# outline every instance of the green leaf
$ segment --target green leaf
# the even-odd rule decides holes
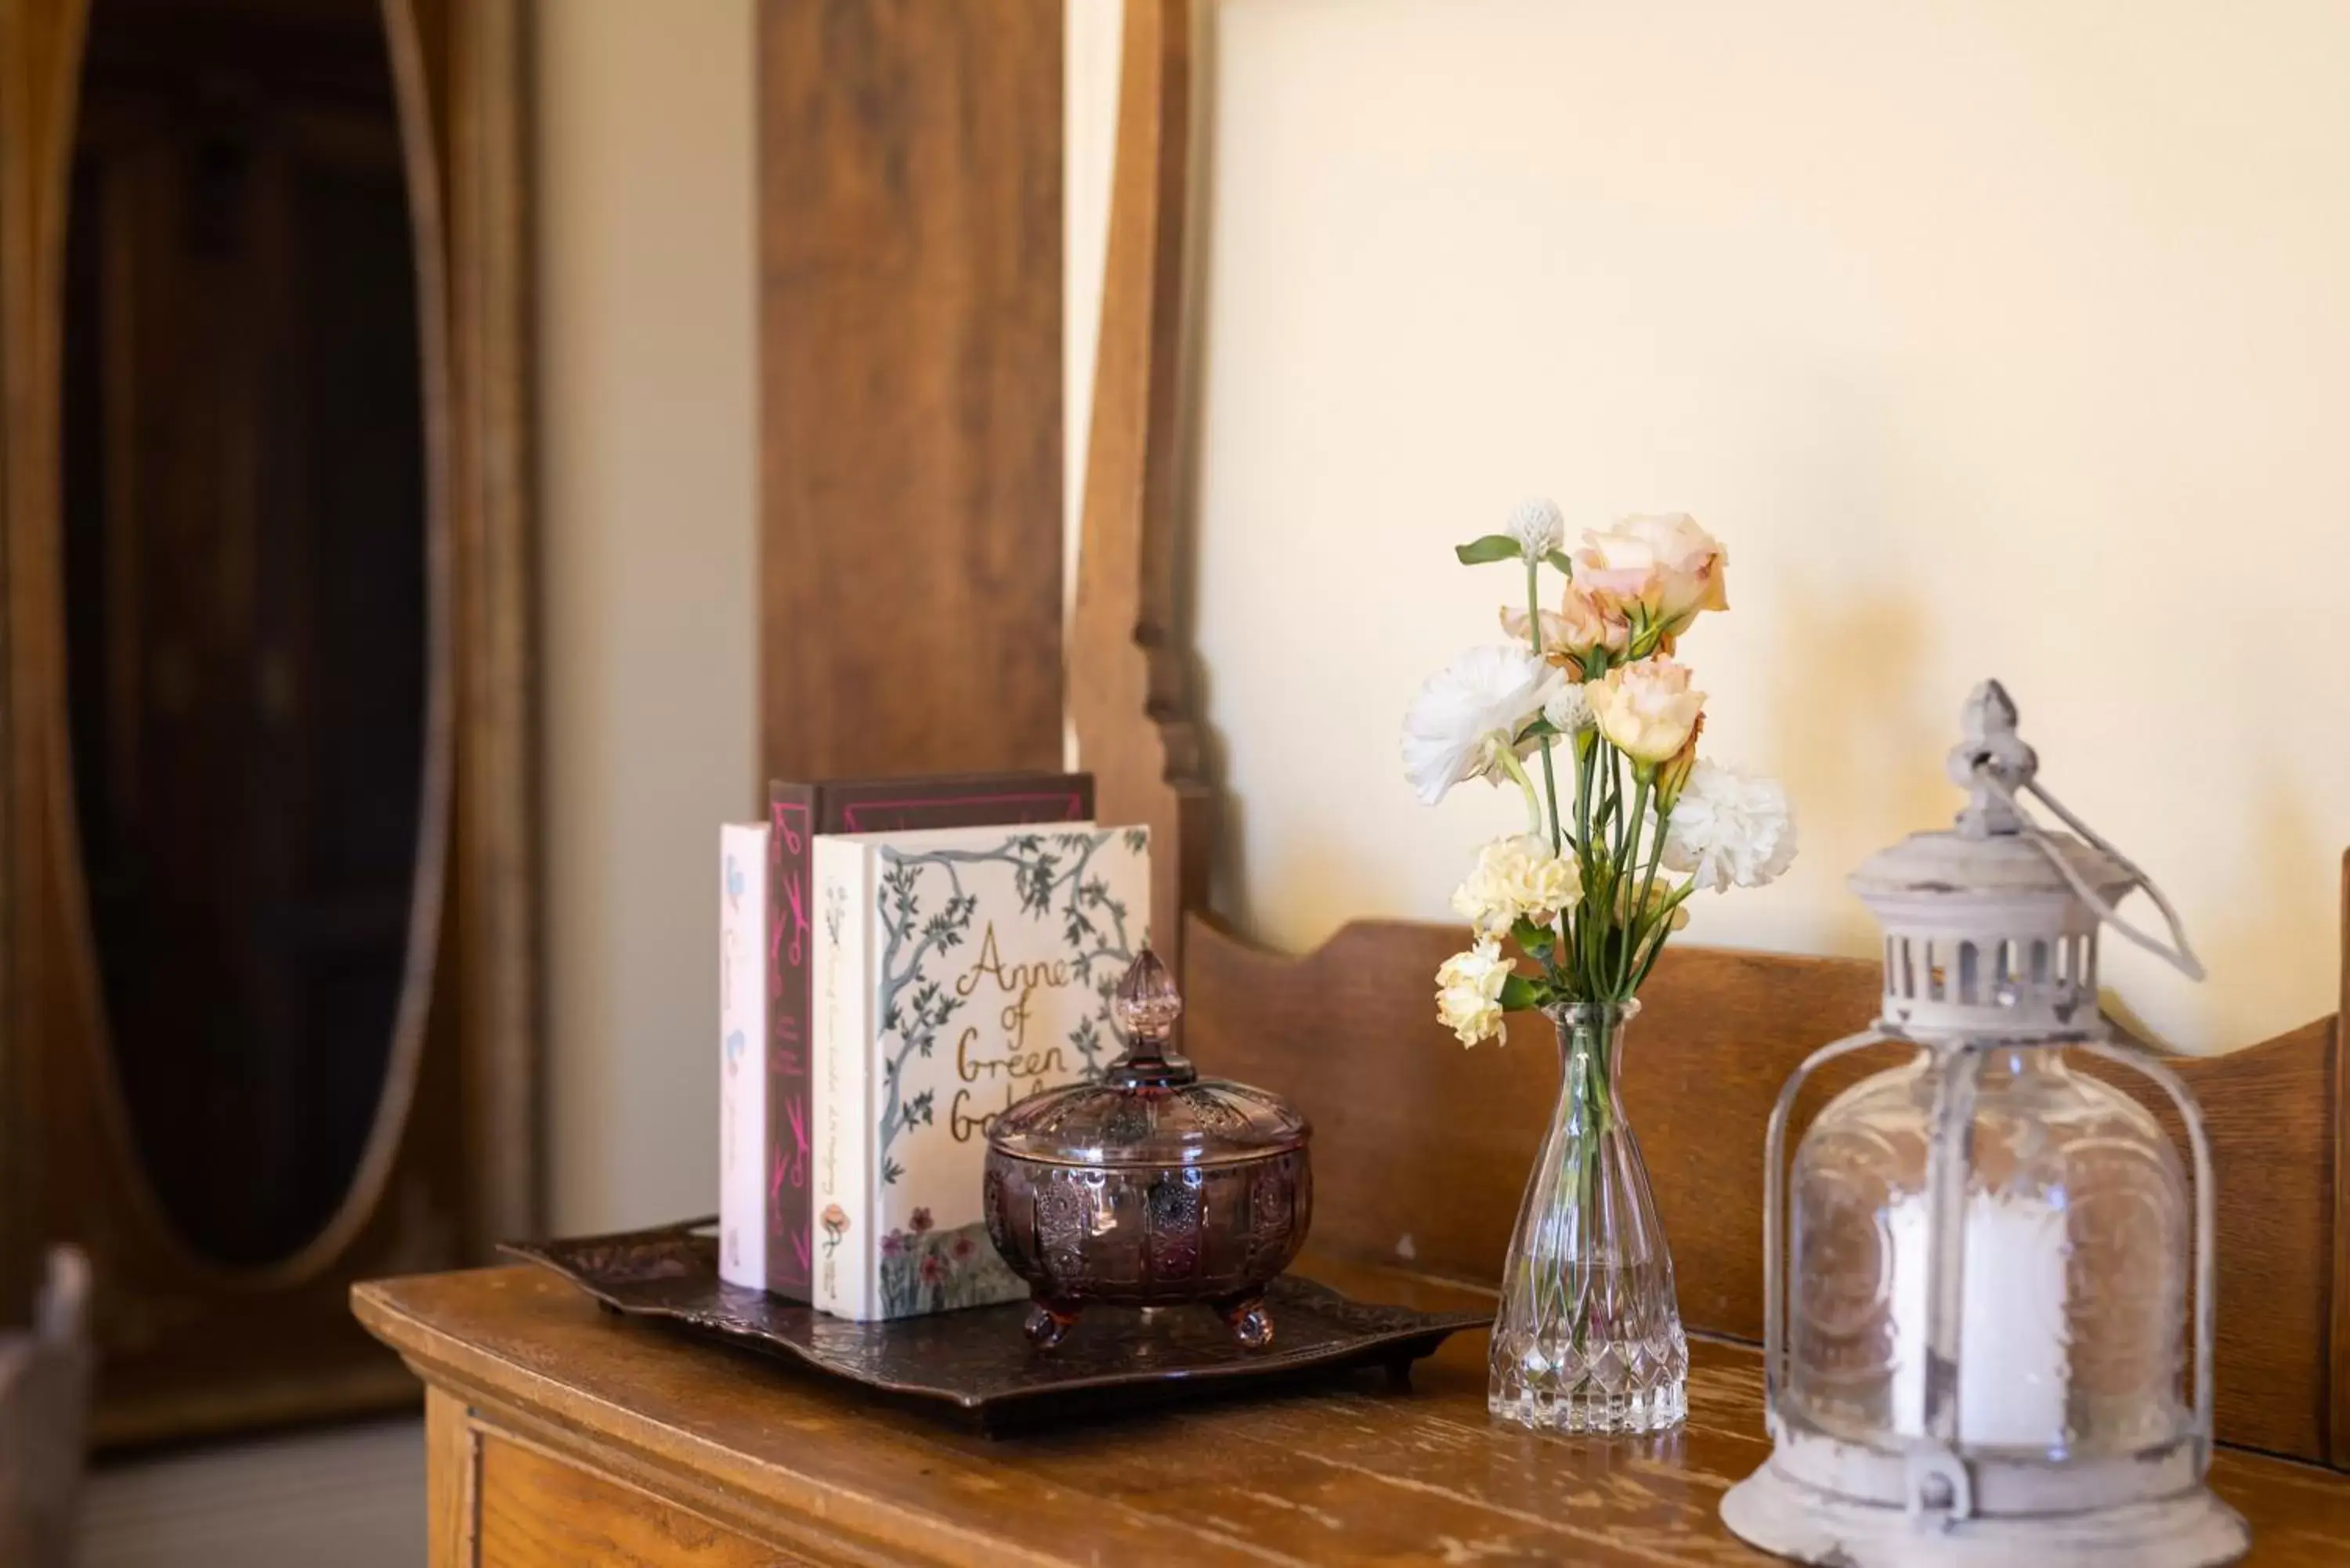
[[[1571,560],[1563,550],[1554,548],[1547,552],[1544,557],[1545,562],[1563,574],[1572,576],[1573,568]]]
[[[1518,732],[1517,740],[1523,742],[1532,739],[1538,739],[1557,736],[1561,732],[1545,718],[1539,716],[1530,722]]]
[[[1500,1002],[1504,1010],[1513,1011],[1532,1008],[1539,1005],[1539,995],[1533,982],[1522,976],[1513,974],[1505,981],[1501,992]]]
[[[1456,547],[1456,556],[1461,563],[1466,565],[1484,564],[1522,557],[1520,542],[1510,535],[1486,535],[1470,544]]]

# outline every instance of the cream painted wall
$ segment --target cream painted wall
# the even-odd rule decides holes
[[[2144,863],[2176,897],[2214,972],[2199,991],[2126,952],[2108,968],[2121,1002],[2183,1048],[2236,1045],[2328,1012],[2336,995],[2338,855],[2350,837],[2350,8],[2324,0],[2097,0],[1891,6],[1858,0],[1607,5],[1555,0],[1207,0],[1197,632],[1237,839],[1229,901],[1255,933],[1298,949],[1362,914],[1439,917],[1471,845],[1513,822],[1514,805],[1484,792],[1423,810],[1398,776],[1395,722],[1419,680],[1492,626],[1509,573],[1452,566],[1448,546],[1495,525],[1522,493],[1553,493],[1578,527],[1628,511],[1690,510],[1731,543],[1732,614],[1704,623],[1684,647],[1711,698],[1711,753],[1783,775],[1802,814],[1805,856],[1775,888],[1699,902],[1696,940],[1790,950],[1866,952],[1870,927],[1840,879],[1865,853],[1950,809],[1939,768],[1963,691],[1985,673],[2008,680],[2056,792]],[[1071,266],[1072,318],[1091,314],[1097,279]],[[1073,86],[1097,105],[1114,98],[1114,64]]]
[[[537,7],[539,323],[549,1015],[547,1085],[554,1224],[573,1231],[674,1219],[715,1209],[715,824],[756,815],[752,0],[564,0]]]

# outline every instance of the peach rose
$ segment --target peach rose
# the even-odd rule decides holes
[[[1544,658],[1552,664],[1581,670],[1591,649],[1604,649],[1612,658],[1621,656],[1630,644],[1630,628],[1620,607],[1603,601],[1571,581],[1565,588],[1559,611],[1541,611]],[[1528,618],[1525,610],[1504,607],[1500,617],[1506,634],[1522,640],[1528,637]]]
[[[1586,687],[1596,724],[1605,738],[1637,762],[1652,767],[1673,757],[1690,739],[1700,714],[1706,694],[1690,690],[1690,670],[1668,658],[1659,656],[1610,669],[1603,679]]]
[[[1596,600],[1631,619],[1636,607],[1643,625],[1660,638],[1674,638],[1703,610],[1726,610],[1726,549],[1687,514],[1626,517],[1606,531],[1586,531],[1584,547],[1574,554],[1575,582]]]

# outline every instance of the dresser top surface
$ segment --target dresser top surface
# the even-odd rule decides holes
[[[567,1283],[536,1268],[510,1267],[385,1281],[356,1287],[356,1313],[433,1384],[625,1454],[639,1473],[671,1475],[748,1510],[808,1517],[899,1560],[1212,1564],[1399,1561],[1566,1560],[1596,1564],[1758,1564],[1771,1561],[1728,1536],[1716,1513],[1723,1490],[1764,1460],[1760,1355],[1741,1345],[1694,1344],[1688,1427],[1663,1438],[1601,1440],[1528,1434],[1495,1426],[1484,1412],[1485,1334],[1458,1334],[1400,1389],[1369,1371],[1279,1393],[1172,1406],[1009,1438],[987,1438],[937,1412],[878,1402],[864,1391],[785,1364],[610,1317]],[[2293,1462],[2228,1451],[2214,1465],[2214,1486],[2252,1522],[2256,1563],[2331,1565],[2350,1563],[2350,1478]],[[1439,1310],[1477,1303],[1470,1292],[1404,1275],[1309,1261],[1306,1271],[1357,1295]]]

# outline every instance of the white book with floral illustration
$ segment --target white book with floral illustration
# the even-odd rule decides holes
[[[815,1306],[862,1322],[1019,1299],[1025,1292],[987,1241],[981,1202],[986,1130],[997,1116],[1031,1093],[1098,1074],[1118,1053],[1109,1002],[1119,978],[1149,939],[1149,831],[1076,824],[1050,828],[990,827],[816,837],[812,859],[818,915],[813,951],[816,1050],[813,1088]]]

